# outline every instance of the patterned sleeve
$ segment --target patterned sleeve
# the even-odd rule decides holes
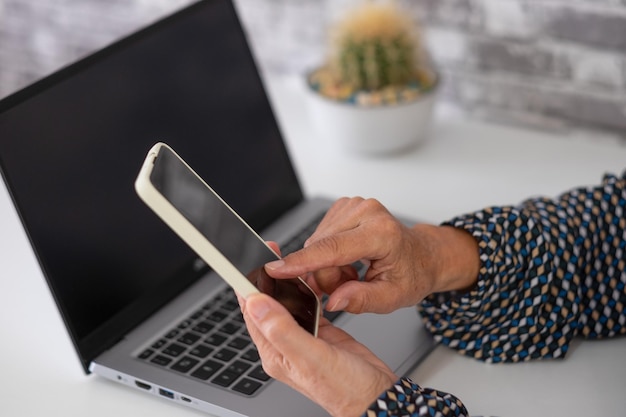
[[[419,307],[427,327],[438,341],[467,355],[489,362],[512,362],[540,358],[559,358],[566,354],[570,340],[577,335],[589,338],[604,338],[626,333],[626,171],[621,178],[607,175],[600,186],[575,189],[555,199],[532,198],[515,207],[494,207],[453,219],[445,224],[464,229],[473,235],[479,244],[481,266],[476,288],[468,294],[435,294],[427,298]],[[452,395],[420,386],[403,377],[372,404],[362,417],[431,416],[468,416],[467,411],[460,400]]]
[[[382,394],[378,398],[362,416],[363,417],[466,417],[470,416],[461,401],[453,395],[427,388],[423,388],[413,382],[408,378],[401,378],[392,387]]]
[[[626,172],[619,178],[608,174],[599,186],[574,189],[554,199],[540,198],[530,199],[515,207],[494,207],[456,218],[445,224],[465,229],[474,236],[479,244],[481,267],[476,288],[467,294],[435,294],[427,298],[419,307],[427,327],[438,341],[467,355],[490,362],[512,362],[540,358],[556,358],[565,356],[572,337],[579,335],[588,338],[603,338],[626,333]]]

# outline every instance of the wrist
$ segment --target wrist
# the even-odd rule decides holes
[[[467,292],[472,290],[476,286],[480,265],[479,248],[477,242],[473,236],[465,230],[446,225],[440,226],[426,226],[418,225],[414,227],[428,227],[428,231],[432,237],[433,252],[435,257],[436,266],[432,293],[452,291]]]
[[[473,236],[463,229],[457,228],[450,226],[438,226],[443,241],[444,253],[443,259],[445,259],[444,272],[442,275],[442,282],[446,284],[443,291],[448,291],[453,290],[465,292],[471,291],[476,285],[480,267],[479,247],[477,242]]]

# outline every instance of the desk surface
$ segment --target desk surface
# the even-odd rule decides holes
[[[626,166],[626,147],[607,140],[596,142],[580,136],[558,135],[487,124],[469,120],[449,109],[439,107],[429,140],[411,152],[384,158],[359,157],[340,151],[336,145],[317,137],[308,120],[302,86],[292,80],[270,80],[269,86],[274,105],[305,190],[310,195],[375,197],[396,213],[437,223],[458,214],[495,204],[512,204],[532,195],[555,195],[571,187],[597,183],[604,172],[620,173]],[[99,378],[84,376],[69,339],[3,184],[0,188],[0,328],[3,334],[0,346],[0,416],[40,416],[52,414],[67,416],[201,416],[205,415],[156,397],[142,394]],[[566,360],[508,365],[488,365],[463,357],[444,347],[439,347],[411,374],[417,383],[456,393],[466,404],[473,415],[508,417],[525,416],[611,416],[623,414],[622,392],[626,383],[626,337],[602,342],[575,341]]]

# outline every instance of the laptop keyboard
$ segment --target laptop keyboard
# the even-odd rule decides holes
[[[263,371],[258,353],[248,333],[234,292],[228,287],[165,333],[139,354],[138,358],[159,366],[187,375],[192,378],[225,388],[249,396],[254,394],[272,379]],[[324,214],[322,214],[280,249],[284,255],[302,247],[303,243],[314,231]],[[325,312],[327,318],[334,320],[338,314]]]
[[[195,379],[217,385],[247,395],[252,395],[271,379],[262,369],[258,353],[247,332],[234,292],[228,288],[203,305],[203,306],[166,333],[149,347],[141,352],[138,357],[151,363],[185,374]]]

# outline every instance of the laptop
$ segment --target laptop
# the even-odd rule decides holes
[[[0,101],[0,165],[2,174],[85,372],[103,377],[145,393],[222,417],[325,416],[324,410],[294,390],[265,375],[231,291],[135,194],[133,183],[148,149],[157,141],[168,142],[263,238],[280,242],[284,254],[301,246],[333,201],[304,195],[232,0],[207,0],[198,2],[63,69]],[[435,345],[414,308],[407,308],[388,315],[353,315],[345,313],[328,317],[383,359],[398,375],[406,375]]]

